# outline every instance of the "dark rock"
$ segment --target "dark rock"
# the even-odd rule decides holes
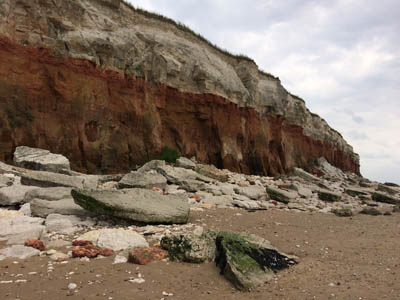
[[[293,201],[298,197],[299,197],[298,193],[294,191],[287,191],[276,188],[269,186],[268,187],[267,185],[266,190],[270,198],[277,201],[287,204]]]
[[[342,217],[349,217],[353,216],[353,213],[351,209],[347,208],[342,208],[340,209],[333,209],[332,212],[333,213],[337,216]]]
[[[400,200],[391,196],[387,195],[383,193],[378,192],[374,192],[372,195],[372,199],[377,202],[392,204],[400,204]]]
[[[230,232],[219,232],[216,238],[216,246],[217,252],[215,261],[217,265],[221,270],[221,274],[225,276],[228,280],[232,282],[234,286],[240,290],[247,291],[272,279],[274,272],[285,269],[296,263],[296,261],[283,254],[279,253],[276,249],[272,248],[268,241],[266,241],[261,238],[244,234],[238,234]]]
[[[340,195],[342,194],[332,192],[324,189],[320,189],[317,191],[318,195],[319,199],[320,199],[327,202],[334,202],[341,201],[342,196]]]
[[[360,214],[362,214],[376,216],[382,215],[382,213],[378,210],[375,208],[371,207],[369,208],[364,208],[361,212],[360,210]]]

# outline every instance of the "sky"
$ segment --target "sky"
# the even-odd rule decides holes
[[[318,114],[343,135],[346,140],[361,157],[361,174],[371,180],[400,183],[400,0],[284,0],[137,0],[129,0],[133,5],[162,14],[186,25],[220,47],[228,50],[233,53],[244,54],[254,59],[260,68],[280,78],[283,84],[288,91],[303,98],[311,111]]]

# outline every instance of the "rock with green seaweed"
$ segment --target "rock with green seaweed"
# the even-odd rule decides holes
[[[200,234],[185,234],[173,235],[164,237],[161,241],[161,246],[168,251],[170,259],[180,261],[191,263],[201,263],[214,260],[216,248],[215,243],[215,233],[210,231]]]
[[[198,263],[214,260],[224,276],[228,280],[238,289],[244,291],[248,291],[264,283],[272,278],[275,272],[287,268],[296,263],[295,258],[287,256],[276,249],[266,240],[260,237],[244,233],[222,232],[208,231],[201,234],[174,235],[165,237],[161,240],[161,245],[168,250],[170,258],[174,260],[187,262]]]
[[[331,212],[335,214],[336,216],[343,217],[349,217],[353,216],[353,213],[351,209],[349,208],[340,208],[338,209],[333,209]]]
[[[275,272],[285,269],[296,263],[295,259],[281,253],[276,249],[272,247],[270,243],[258,236],[241,233],[223,232],[218,232],[216,239],[216,247],[217,251],[216,258],[216,264],[221,270],[221,274],[231,281],[236,288],[243,291],[248,291],[272,279]]]

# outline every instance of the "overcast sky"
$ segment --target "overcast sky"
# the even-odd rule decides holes
[[[280,78],[283,84],[290,92],[303,98],[311,111],[320,115],[334,128],[339,131],[361,157],[361,171],[364,176],[374,180],[400,183],[400,0],[283,0],[129,0],[133,5],[160,13],[185,24],[217,45],[234,53],[242,53],[254,59],[260,68]]]

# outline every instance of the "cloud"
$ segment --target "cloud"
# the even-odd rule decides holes
[[[360,155],[363,175],[375,180],[400,182],[400,69],[400,19],[398,15],[400,8],[400,0],[337,0],[327,1],[305,0],[253,0],[250,6],[248,0],[176,0],[172,3],[166,0],[131,0],[132,4],[161,13],[186,24],[219,46],[235,53],[243,53],[253,58],[262,69],[279,77],[286,88],[293,93],[304,98],[311,111],[321,115],[330,125],[341,133]]]

